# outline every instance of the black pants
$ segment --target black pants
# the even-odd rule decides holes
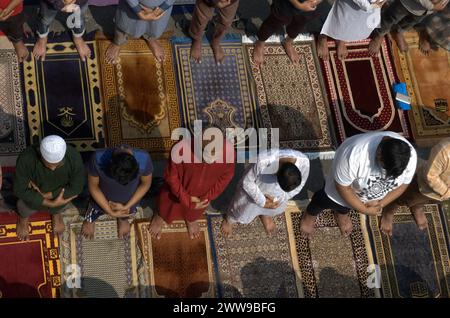
[[[278,3],[275,0],[271,7],[271,12],[268,18],[264,20],[257,34],[258,40],[262,41],[266,41],[269,37],[282,31],[284,26],[286,26],[286,32],[291,39],[295,39],[305,27],[307,23],[319,17],[318,8],[314,11],[310,12],[306,12],[298,13],[294,11],[289,12],[282,9]]]
[[[380,28],[374,30],[374,36],[384,36],[391,31],[399,32],[400,31],[405,31],[413,27],[421,22],[427,15],[423,15],[419,16],[413,14],[406,9],[403,5],[400,0],[395,0],[387,9],[382,12],[381,19]]]
[[[6,21],[0,22],[0,29],[8,38],[11,42],[15,43],[19,42],[23,40],[23,34],[24,14],[20,13],[7,19]]]
[[[330,199],[326,193],[323,188],[316,192],[313,196],[311,200],[306,209],[306,213],[313,216],[316,216],[323,212],[324,210],[331,209],[331,210],[341,214],[348,214],[351,210],[350,208],[342,206]]]

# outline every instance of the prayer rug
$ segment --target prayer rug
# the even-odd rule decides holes
[[[199,220],[200,230],[200,238],[191,240],[188,236],[187,229],[184,221],[175,221],[171,224],[163,227],[161,240],[153,240],[148,232],[149,222],[141,222],[137,224],[140,245],[147,267],[149,275],[151,290],[151,297],[189,298],[202,297],[215,297],[214,282],[209,236],[207,224],[206,220]]]
[[[50,215],[46,213],[37,213],[30,217],[30,232],[29,241],[23,242],[18,239],[16,233],[17,215],[13,213],[2,212],[0,217],[0,298],[54,298],[59,297],[60,293],[61,280],[60,276],[59,245],[58,237],[53,234],[52,229],[52,224]]]
[[[300,222],[302,214],[296,207],[288,207],[286,214],[291,243],[295,250],[294,264],[300,272],[305,298],[371,298],[377,296],[373,289],[369,289],[367,285],[368,277],[368,270],[371,260],[366,250],[367,242],[361,228],[359,213],[352,211],[350,215],[353,226],[353,231],[350,237],[345,238],[341,234],[332,211],[326,210],[316,219],[315,232],[310,240],[303,238],[300,232]]]
[[[80,151],[90,151],[104,147],[103,112],[100,89],[100,81],[95,41],[86,41],[92,52],[92,58],[86,62],[82,62],[74,45],[68,36],[57,36],[49,38],[47,54],[45,61],[36,61],[33,57],[23,65],[23,79],[31,142],[35,143],[44,137],[53,134],[60,135],[69,143],[73,145]],[[34,43],[28,43],[27,47],[32,50]]]
[[[20,67],[13,46],[5,37],[1,37],[0,42],[0,156],[17,154],[23,151],[26,146],[26,137],[24,116],[24,109],[20,77]]]
[[[243,297],[248,298],[296,298],[301,296],[301,285],[299,285],[298,275],[293,268],[289,244],[288,230],[284,213],[274,218],[277,229],[275,234],[271,236],[267,235],[259,218],[247,225],[240,224],[234,225],[232,236],[226,239],[221,232],[222,216],[209,215],[208,218],[211,234],[218,293],[218,297],[229,298]]]
[[[314,41],[295,42],[294,47],[301,57],[298,65],[292,65],[281,44],[271,43],[266,43],[263,64],[258,67],[252,61],[254,46],[246,45],[248,55],[251,62],[251,69],[256,86],[257,97],[261,111],[262,123],[263,127],[269,128],[279,128],[280,147],[308,151],[329,151],[335,148],[331,123],[328,119],[329,108],[318,59],[316,53]]]
[[[146,286],[148,282],[144,269],[143,262],[135,237],[135,231],[133,225],[130,235],[124,239],[118,239],[117,234],[117,220],[103,214],[96,222],[95,236],[93,240],[84,239],[81,233],[83,218],[75,207],[63,213],[64,222],[66,226],[66,230],[61,236],[60,252],[61,256],[62,278],[62,298],[81,298],[92,297],[99,298],[120,297],[135,298],[146,297],[148,291]],[[134,218],[142,218],[142,212],[140,208]]]
[[[348,57],[342,61],[338,59],[335,41],[329,42],[330,59],[322,62],[324,76],[326,80],[327,91],[331,102],[332,112],[337,129],[339,142],[350,136],[370,131],[382,131],[387,130],[399,133],[406,138],[410,137],[406,116],[403,110],[397,109],[392,94],[392,86],[396,81],[396,76],[392,65],[388,48],[385,40],[383,40],[380,54],[375,57],[370,56],[367,48],[369,40],[347,43]]]
[[[368,226],[373,247],[374,257],[381,270],[381,287],[384,298],[409,298],[413,297],[422,298],[429,297],[433,298],[440,297],[449,298],[450,272],[448,238],[445,228],[445,218],[436,204],[426,205],[426,215],[428,222],[428,228],[424,231],[419,230],[410,211],[407,207],[403,207],[395,213],[394,218],[393,237],[388,237],[379,230],[381,217],[368,217]]]
[[[221,44],[225,54],[223,65],[216,65],[211,47],[205,43],[202,48],[202,59],[200,64],[190,60],[190,52],[191,42],[186,38],[174,38],[172,39],[177,72],[177,82],[180,95],[180,102],[185,126],[193,131],[195,120],[201,120],[204,125],[213,125],[223,131],[227,128],[258,128],[258,122],[256,108],[256,103],[248,74],[248,63],[244,54],[244,48],[239,40],[227,40]],[[243,134],[236,135],[238,144],[245,140]]]
[[[107,136],[109,146],[116,146],[124,143],[134,147],[145,149],[151,152],[152,156],[167,157],[174,142],[171,138],[172,131],[181,126],[181,121],[176,90],[170,43],[165,37],[158,40],[167,54],[163,64],[156,61],[147,44],[144,40],[130,40],[122,47],[119,62],[115,65],[104,63],[107,48],[111,43],[99,34],[98,41],[102,80],[103,96],[106,107],[106,119],[108,132]]]
[[[428,56],[423,55],[420,51],[418,45],[418,36],[414,33],[409,32],[404,34],[409,47],[408,53],[402,54],[395,46],[394,51],[395,60],[401,82],[406,82],[407,86],[408,92],[412,99],[412,107],[410,119],[413,133],[416,143],[420,146],[432,146],[440,139],[450,136],[450,83],[449,79],[450,75],[450,52],[440,48],[436,51],[431,50]]]

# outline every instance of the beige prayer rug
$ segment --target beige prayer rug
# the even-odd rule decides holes
[[[281,44],[266,43],[264,61],[261,66],[256,66],[252,60],[254,45],[246,45],[247,52],[251,63],[251,70],[256,86],[257,98],[259,103],[263,128],[279,128],[280,147],[306,151],[326,151],[335,149],[332,124],[329,120],[329,108],[318,59],[316,53],[314,41],[307,41],[294,44],[295,49],[300,55],[299,65],[292,65]]]
[[[211,215],[207,217],[212,234],[214,262],[217,278],[218,298],[296,298],[302,296],[301,288],[299,284],[298,275],[293,267],[289,242],[288,230],[284,213],[274,218],[277,228],[276,233],[272,236],[267,235],[259,218],[247,225],[238,224],[233,229],[232,237],[225,239],[221,232],[221,224],[223,219],[221,215]]]
[[[145,272],[142,256],[137,245],[135,230],[133,225],[129,236],[123,239],[117,238],[117,220],[104,214],[97,220],[94,239],[90,240],[84,238],[81,233],[83,220],[76,207],[64,212],[63,218],[66,228],[65,232],[61,235],[60,253],[61,257],[62,287],[62,297],[67,298],[144,298],[148,296],[148,279]],[[142,218],[142,210],[138,209],[135,218]]]
[[[395,61],[401,82],[406,82],[407,86],[408,92],[412,99],[412,107],[410,119],[415,140],[419,146],[432,146],[441,139],[450,136],[450,54],[449,52],[439,47],[437,51],[431,50],[428,57],[421,53],[418,44],[418,37],[415,30],[414,32],[405,32],[405,37],[409,47],[408,53],[402,54],[394,45],[394,51]]]
[[[139,222],[137,226],[139,238],[139,245],[144,256],[150,284],[150,293],[152,297],[187,298],[210,297],[215,297],[215,292],[213,271],[210,246],[209,234],[206,220],[199,220],[199,224],[201,229],[200,238],[191,240],[188,235],[186,226],[184,221],[175,221],[171,224],[163,227],[161,240],[153,240],[148,232],[149,222]]]
[[[300,273],[304,296],[308,298],[371,298],[377,296],[376,290],[368,288],[367,282],[369,266],[372,262],[366,248],[368,242],[361,228],[360,218],[358,213],[352,211],[350,216],[353,224],[353,231],[350,237],[345,238],[341,234],[332,211],[328,210],[319,215],[316,221],[316,228],[311,240],[303,238],[300,233],[300,222],[303,212],[294,206],[289,206],[286,212],[286,216],[291,244],[295,252],[294,264]]]
[[[16,155],[24,150],[26,146],[26,142],[24,112],[24,108],[20,77],[20,67],[13,47],[6,37],[0,37],[0,156],[11,155]]]
[[[384,298],[448,298],[450,294],[450,268],[448,238],[445,217],[437,204],[426,205],[426,217],[428,221],[428,228],[423,231],[419,230],[410,211],[407,207],[401,207],[394,216],[393,236],[389,237],[380,231],[380,217],[374,216],[367,219],[370,230],[370,238],[373,245],[374,257],[381,270],[381,289]]]
[[[174,142],[171,138],[172,131],[181,126],[181,120],[178,103],[173,62],[170,43],[167,38],[163,37],[158,40],[167,54],[163,63],[157,62],[144,40],[130,40],[122,47],[119,62],[115,65],[105,63],[105,56],[107,49],[111,42],[98,33],[97,38],[98,43],[103,95],[106,113],[107,139],[109,146],[115,146],[125,144],[150,151],[153,157],[167,157]]]

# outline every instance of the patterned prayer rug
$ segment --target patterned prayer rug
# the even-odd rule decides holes
[[[423,55],[418,48],[418,36],[414,33],[409,32],[404,34],[410,50],[404,55],[398,51],[397,47],[394,48],[394,55],[397,68],[401,81],[406,82],[408,91],[412,99],[412,109],[410,119],[414,136],[417,144],[421,146],[433,146],[439,139],[450,136],[450,109],[449,105],[450,101],[450,52],[446,51],[441,48],[437,51],[432,50],[428,56]]]
[[[142,260],[135,237],[135,231],[133,225],[130,235],[123,239],[117,238],[117,220],[105,215],[101,216],[96,222],[95,236],[93,240],[84,239],[81,233],[83,219],[75,208],[64,212],[64,222],[67,230],[62,234],[60,247],[62,272],[62,297],[67,298],[109,298],[113,297],[128,298],[146,297],[147,278],[143,270]],[[141,214],[135,216],[141,217]]]
[[[0,40],[0,156],[22,153],[26,146],[26,142],[23,101],[20,78],[20,70],[16,55],[13,46],[5,37],[1,37]]]
[[[258,127],[256,108],[256,102],[249,81],[247,60],[244,55],[244,50],[240,41],[227,41],[222,44],[225,54],[225,59],[222,65],[216,65],[210,45],[204,43],[202,50],[202,63],[191,62],[190,55],[191,42],[186,38],[172,38],[174,53],[177,68],[177,82],[181,98],[184,125],[193,131],[195,120],[201,120],[205,126],[211,124],[223,131],[227,128],[245,128]],[[238,135],[238,142],[242,142],[244,135]]]
[[[333,140],[332,131],[328,117],[329,112],[327,99],[320,70],[318,59],[315,53],[315,46],[313,41],[298,42],[293,46],[300,55],[300,62],[298,66],[292,66],[281,44],[266,44],[264,62],[259,68],[252,62],[253,50],[253,45],[246,45],[248,55],[251,62],[251,68],[256,87],[259,105],[261,109],[262,125],[266,128],[279,128],[280,147],[308,151],[327,151],[335,148]]]
[[[301,285],[299,285],[298,275],[293,268],[289,243],[288,231],[284,214],[274,218],[277,228],[276,233],[272,236],[267,235],[261,222],[258,218],[248,225],[239,224],[235,226],[231,237],[225,239],[221,232],[222,216],[208,216],[212,240],[212,247],[217,278],[218,297],[229,298],[243,297],[248,298],[296,298],[301,296]]]
[[[161,240],[153,240],[149,234],[148,230],[149,222],[141,222],[137,224],[140,244],[142,253],[146,262],[150,280],[151,292],[151,297],[191,298],[198,297],[215,297],[214,282],[209,236],[207,224],[206,220],[200,220],[199,223],[201,230],[199,239],[191,240],[188,236],[187,229],[184,221],[176,221],[169,225],[165,225],[163,229]]]
[[[144,40],[131,40],[121,48],[120,62],[116,66],[104,62],[106,52],[110,42],[101,35],[97,35],[98,41],[102,80],[103,96],[106,107],[106,118],[108,133],[108,146],[115,146],[125,143],[132,146],[150,151],[153,157],[157,155],[161,157],[167,156],[174,142],[171,138],[172,131],[180,126],[181,122],[178,103],[170,44],[168,40],[160,37],[159,42],[167,53],[165,60],[162,64],[156,61],[147,44]]]
[[[23,65],[23,78],[31,142],[37,142],[45,136],[54,134],[59,135],[72,144],[80,151],[91,151],[105,146],[103,126],[103,112],[100,89],[100,81],[96,50],[97,50],[95,41],[86,41],[92,52],[92,58],[85,62],[81,61],[74,45],[67,36],[49,38],[47,54],[45,61],[36,61],[34,57]],[[29,43],[27,47],[32,50],[34,43]]]
[[[431,297],[449,297],[450,273],[448,238],[445,228],[445,219],[439,210],[439,205],[426,205],[426,216],[429,224],[427,230],[423,231],[418,229],[413,217],[407,207],[402,207],[394,216],[393,237],[388,237],[379,231],[380,217],[368,217],[368,223],[375,259],[381,270],[381,285],[383,296],[387,298],[407,298],[416,297],[420,298]]]
[[[59,251],[58,246],[59,244],[58,237],[53,234],[52,229],[52,224],[50,215],[46,213],[37,213],[30,217],[30,233],[29,241],[23,242],[18,239],[16,233],[17,215],[11,213],[1,212],[0,218],[0,298],[22,298],[26,297],[39,298],[54,298],[59,297],[61,284],[60,272]]]
[[[303,238],[300,233],[300,222],[302,214],[296,207],[288,207],[286,214],[291,243],[295,247],[296,253],[294,261],[300,272],[305,298],[371,298],[376,296],[375,290],[367,288],[368,273],[367,273],[371,260],[366,250],[366,240],[361,227],[359,214],[352,211],[350,216],[353,224],[353,231],[349,238],[344,238],[341,234],[332,211],[328,210],[317,217],[316,228],[311,240]]]
[[[369,40],[347,43],[349,55],[344,61],[338,60],[335,42],[329,42],[330,59],[322,62],[324,76],[326,80],[327,89],[331,102],[333,117],[337,126],[339,143],[347,137],[370,131],[380,131],[387,130],[399,133],[405,137],[410,138],[405,112],[396,108],[391,91],[392,85],[396,80],[395,75],[386,41],[383,40],[381,52],[377,57],[370,56],[367,49]]]

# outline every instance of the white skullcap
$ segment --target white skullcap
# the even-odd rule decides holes
[[[40,146],[40,151],[43,158],[47,162],[52,164],[61,162],[65,156],[66,150],[66,143],[64,139],[59,136],[55,135],[51,135],[42,139]]]

